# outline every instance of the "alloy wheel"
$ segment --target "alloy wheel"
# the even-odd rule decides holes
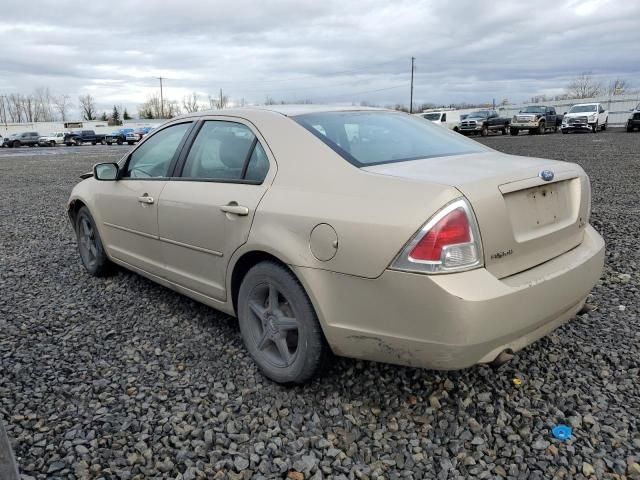
[[[78,237],[80,253],[87,267],[91,268],[96,264],[98,255],[98,246],[94,228],[90,221],[86,216],[82,216],[79,221],[78,228]]]
[[[250,312],[250,320],[248,324],[251,336],[259,353],[271,364],[278,367],[287,367],[293,363],[298,351],[299,325],[292,307],[288,300],[276,286],[271,283],[259,284],[251,291],[248,304]]]

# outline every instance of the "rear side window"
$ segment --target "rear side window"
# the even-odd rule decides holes
[[[269,167],[269,162],[264,150],[251,130],[246,126],[239,123],[223,121],[205,121],[190,149],[183,168],[182,177],[197,179],[228,181],[240,181],[263,182]]]
[[[299,115],[292,118],[321,140],[348,161],[359,167],[388,163],[455,155],[486,152],[491,150],[476,142],[420,119],[414,116],[401,113],[377,111],[351,111],[347,112],[328,112]]]

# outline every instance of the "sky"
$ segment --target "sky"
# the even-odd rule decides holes
[[[414,102],[439,104],[502,101],[520,102],[534,95],[561,93],[574,75],[587,71],[606,83],[617,76],[629,80],[634,87],[640,87],[640,2],[624,0],[510,0],[492,1],[384,0],[272,0],[266,1],[144,0],[83,2],[59,0],[4,1],[0,14],[0,95],[16,92],[28,93],[39,87],[48,87],[54,95],[68,94],[77,105],[77,96],[90,93],[96,100],[99,110],[109,110],[114,104],[125,105],[132,114],[149,95],[159,92],[159,77],[163,77],[164,97],[180,101],[194,91],[202,101],[222,90],[232,103],[264,103],[266,99],[293,101],[310,100],[314,103],[359,103],[363,101],[383,105],[409,102],[411,56],[415,57]]]

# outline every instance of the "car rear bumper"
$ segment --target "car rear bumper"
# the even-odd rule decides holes
[[[503,350],[517,351],[539,339],[570,319],[580,310],[587,296],[601,275],[604,258],[604,241],[594,229],[588,226],[582,243],[571,251],[524,272],[499,280],[484,268],[461,273],[431,276],[388,270],[376,279],[367,279],[317,269],[293,267],[313,301],[328,341],[334,352],[339,355],[382,362],[445,370],[466,368],[478,363],[492,362]]]

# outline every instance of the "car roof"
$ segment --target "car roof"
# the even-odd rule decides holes
[[[303,104],[288,104],[286,105],[269,105],[231,108],[220,110],[205,110],[190,114],[183,115],[182,117],[195,117],[211,115],[220,115],[231,116],[235,115],[242,116],[250,116],[254,113],[274,112],[286,116],[293,116],[311,113],[318,113],[348,111],[395,111],[390,109],[356,106],[325,105]]]

